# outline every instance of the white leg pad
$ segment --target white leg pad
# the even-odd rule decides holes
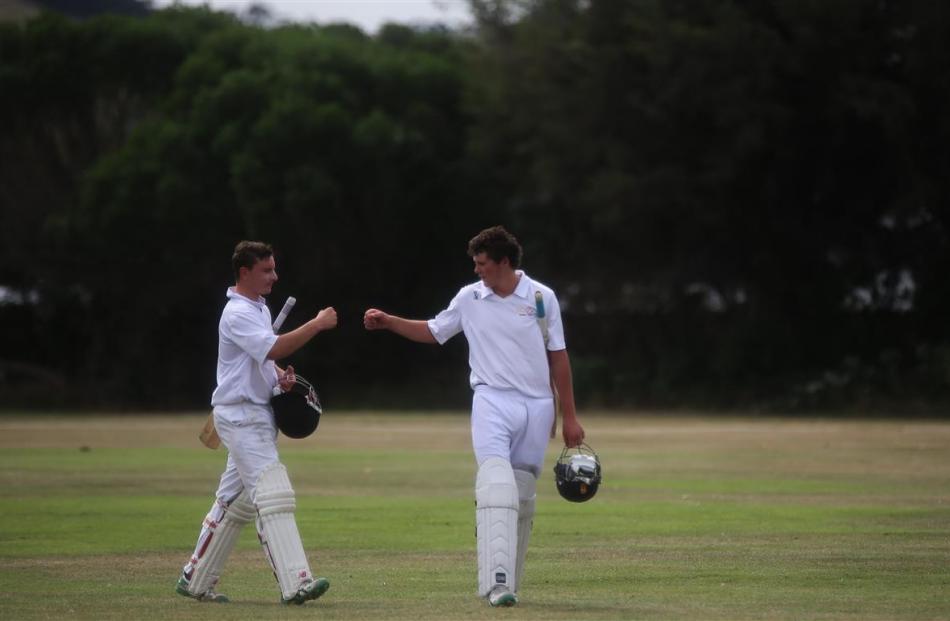
[[[222,570],[235,545],[243,526],[254,519],[255,509],[249,500],[248,494],[245,490],[229,506],[217,501],[205,520],[195,553],[185,571],[187,577],[191,568],[188,590],[195,595],[202,595],[217,584]]]
[[[313,579],[311,574],[294,516],[296,506],[295,495],[285,467],[277,461],[263,471],[256,485],[256,501],[260,527],[261,542],[265,552],[274,567],[275,573],[282,595],[286,599],[294,596],[302,583]]]
[[[514,475],[517,484],[519,499],[519,505],[517,535],[516,585],[520,588],[523,583],[525,562],[528,546],[533,525],[533,518],[535,513],[536,497],[536,479],[533,473],[516,469]]]
[[[512,468],[508,461],[497,457],[491,457],[484,461],[479,468],[476,480],[476,529],[479,585],[479,594],[486,597],[497,584],[504,585],[513,592],[517,589],[516,578],[517,528],[519,503],[518,490]]]

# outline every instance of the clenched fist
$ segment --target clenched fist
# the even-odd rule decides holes
[[[321,310],[316,317],[315,321],[321,331],[336,328],[338,321],[337,313],[333,307],[328,307]]]
[[[388,329],[390,322],[390,316],[381,310],[370,308],[364,314],[364,327],[368,330]]]

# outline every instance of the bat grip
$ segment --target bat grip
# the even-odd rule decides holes
[[[286,301],[283,307],[274,321],[272,325],[273,330],[276,334],[284,322],[297,300],[291,295]]]

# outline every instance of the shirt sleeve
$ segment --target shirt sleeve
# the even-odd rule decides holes
[[[228,335],[235,344],[250,355],[254,360],[263,365],[267,359],[267,355],[273,347],[278,337],[271,329],[262,325],[259,320],[248,313],[236,313],[227,318],[226,326],[229,331]]]
[[[549,337],[547,348],[550,351],[558,351],[566,349],[566,345],[564,335],[559,304],[555,295],[551,293],[545,296],[546,316],[547,314]]]
[[[428,327],[433,336],[439,344],[443,344],[457,334],[462,331],[462,320],[460,308],[460,299],[462,292],[460,291],[452,300],[447,308],[439,313],[435,318],[428,320]]]

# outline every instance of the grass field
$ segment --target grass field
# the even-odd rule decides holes
[[[576,506],[557,497],[550,468],[557,453],[553,443],[540,485],[536,524],[519,607],[494,611],[475,596],[473,467],[465,414],[434,415],[334,413],[325,417],[317,434],[303,441],[281,439],[281,451],[298,493],[298,522],[314,571],[331,579],[329,594],[300,608],[279,607],[276,586],[250,528],[245,530],[219,588],[233,599],[227,606],[197,603],[174,595],[173,584],[192,547],[226,455],[196,444],[203,415],[99,417],[0,416],[0,619],[691,619],[950,619],[950,422],[706,418],[656,415],[586,416],[582,421],[605,466],[605,483],[595,500]]]

